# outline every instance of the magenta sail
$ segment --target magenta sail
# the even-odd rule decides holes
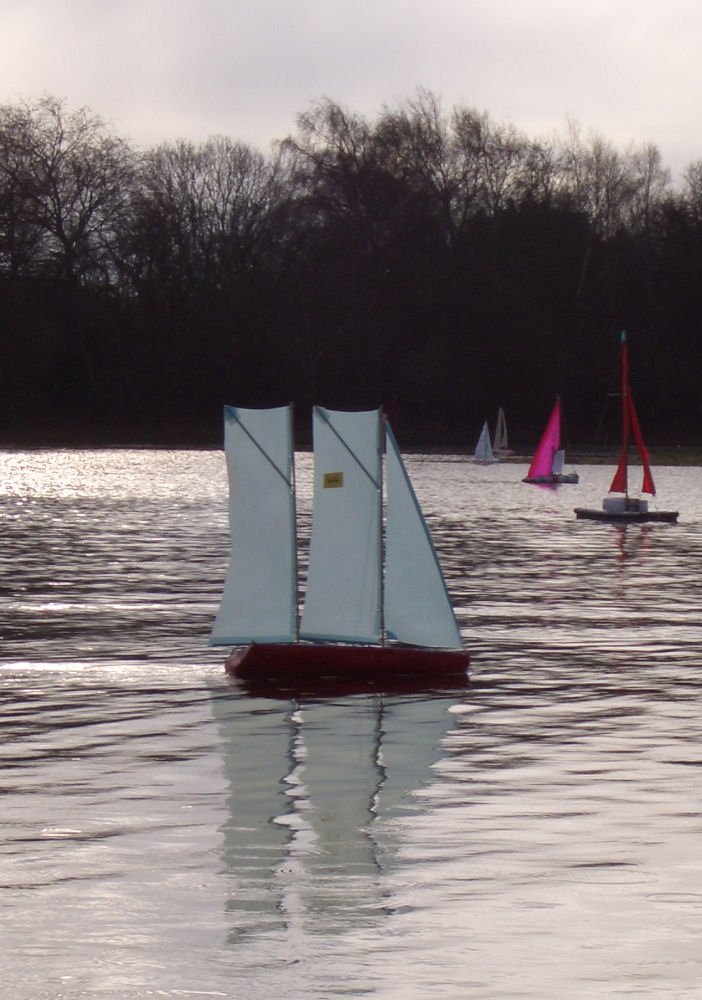
[[[560,447],[561,411],[559,398],[557,399],[526,476],[522,482],[539,485],[556,486],[566,483],[577,484],[579,480],[577,473],[563,474],[564,454]]]
[[[556,400],[554,407],[533,459],[526,478],[546,477],[551,475],[554,456],[559,449],[560,443],[560,401]]]

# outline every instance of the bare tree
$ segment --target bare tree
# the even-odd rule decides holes
[[[414,192],[423,194],[434,207],[434,213],[450,242],[465,217],[464,179],[461,174],[461,158],[450,129],[450,122],[441,107],[439,99],[430,92],[420,90],[415,99],[397,109],[384,109],[375,129],[375,139],[384,163],[389,171],[402,179]]]
[[[684,185],[682,195],[684,205],[697,225],[702,224],[702,160],[698,160],[691,163],[686,169],[683,176]]]
[[[32,176],[23,151],[27,147],[26,134],[30,126],[30,120],[25,108],[10,105],[0,106],[0,269],[14,277],[29,273],[40,264],[43,230],[32,212],[28,194]]]
[[[32,266],[52,271],[71,283],[109,280],[112,269],[112,249],[127,201],[133,170],[133,154],[125,142],[111,133],[103,121],[84,109],[68,113],[63,101],[47,96],[34,103],[2,108],[2,118],[5,126],[3,146],[11,150],[10,158],[4,160],[3,179],[5,189],[12,192],[13,224],[9,242],[14,256],[31,248]]]
[[[163,281],[221,287],[232,275],[251,266],[257,252],[266,220],[276,199],[277,161],[269,161],[248,146],[215,136],[199,146],[184,141],[162,145],[146,152],[143,156],[134,189],[129,245],[124,247],[124,259],[134,281],[152,277]]]
[[[283,152],[291,158],[293,176],[299,201],[304,207],[308,223],[313,226],[331,220],[346,230],[369,253],[375,253],[384,240],[388,220],[396,208],[394,179],[382,161],[371,127],[362,116],[353,114],[326,98],[298,117],[296,135],[288,137],[282,145]]]
[[[648,230],[657,212],[664,202],[669,190],[671,178],[670,171],[662,166],[661,153],[653,143],[644,143],[629,150],[627,157],[635,189],[628,207],[627,218],[628,227],[633,231],[643,231]]]
[[[642,176],[637,174],[630,156],[619,153],[612,144],[596,133],[590,133],[587,141],[583,140],[577,123],[570,122],[567,135],[562,147],[561,158],[564,186],[575,208],[585,213],[599,235],[606,238],[624,226],[630,216],[635,199],[642,185]]]

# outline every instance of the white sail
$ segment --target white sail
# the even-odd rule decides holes
[[[552,462],[552,473],[555,475],[559,475],[562,473],[564,465],[564,449],[560,449],[554,452]]]
[[[286,406],[272,409],[252,409],[225,407],[225,448],[229,485],[229,512],[231,555],[220,607],[210,637],[210,645],[236,645],[254,641],[286,642],[295,639],[296,595],[295,511],[292,466],[291,408]]]
[[[494,462],[494,457],[491,445],[488,424],[485,420],[478,441],[475,448],[474,456],[478,461],[487,462]]]
[[[385,627],[387,636],[407,644],[454,649],[462,649],[462,642],[443,576],[430,535],[390,427],[386,425],[386,480],[387,484],[384,604]]]
[[[498,452],[508,450],[508,439],[504,409],[501,406],[498,410],[498,414],[494,439],[493,451]]]
[[[315,406],[313,424],[315,470],[314,475],[314,512],[306,593],[300,631],[301,638],[364,642],[377,642],[380,636],[381,553],[381,473],[380,418],[378,411],[349,412],[333,411]]]

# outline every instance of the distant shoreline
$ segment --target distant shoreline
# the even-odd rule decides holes
[[[649,458],[652,466],[702,466],[702,447],[692,446],[680,446],[676,447],[656,447],[649,449]],[[582,465],[616,465],[619,460],[620,449],[584,448],[566,451],[565,463],[566,467]],[[473,457],[473,449],[447,446],[439,447],[425,447],[408,445],[401,448],[405,455],[454,455],[467,458]],[[519,451],[508,455],[502,455],[495,459],[497,463],[529,464],[534,454]],[[634,466],[641,464],[638,453],[633,446],[629,452],[629,465]]]
[[[0,439],[0,451],[32,451],[125,450],[222,451],[222,443],[214,441],[171,442],[163,441],[141,442],[129,441],[81,440],[73,439],[65,441],[18,440],[10,441]],[[648,450],[652,466],[702,466],[702,446],[675,446],[671,447],[654,447]],[[617,465],[620,450],[593,447],[566,451],[566,466],[607,465]],[[435,445],[408,444],[400,442],[401,451],[407,456],[416,455],[455,456],[469,459],[473,457],[473,448],[449,444]],[[503,464],[529,464],[534,454],[521,451],[499,457],[495,462]],[[632,447],[630,451],[630,466],[641,465],[637,450]],[[311,450],[307,442],[302,442],[294,449],[297,453]]]
[[[681,447],[679,448],[654,448],[649,450],[649,459],[652,466],[693,466],[702,465],[702,447]],[[619,451],[609,450],[583,450],[566,453],[566,466],[583,465],[617,465],[619,458]],[[501,458],[500,461],[515,462],[530,462],[533,456],[520,454]],[[629,463],[632,467],[641,464],[639,456],[635,449],[631,449],[629,455]]]

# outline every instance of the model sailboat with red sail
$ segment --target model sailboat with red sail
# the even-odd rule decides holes
[[[557,398],[550,417],[535,453],[526,477],[522,481],[530,484],[555,486],[562,484],[576,484],[580,481],[577,473],[563,473],[565,457],[564,451],[561,447],[561,416],[560,399]]]
[[[468,654],[464,649],[435,549],[392,432],[379,410],[352,412],[313,408],[314,508],[303,607],[299,615],[295,485],[291,406],[268,409],[225,408],[225,450],[229,480],[231,557],[220,605],[209,644],[234,646],[226,662],[227,671],[246,680],[287,679],[316,683],[328,679],[390,681],[408,677],[423,678],[427,685],[452,677],[467,679]]]
[[[619,461],[609,489],[609,495],[603,499],[602,509],[574,508],[577,518],[623,522],[640,522],[653,521],[676,522],[679,511],[650,510],[648,499],[629,496],[629,439],[633,437],[641,462],[643,474],[641,492],[653,497],[656,492],[647,450],[644,444],[629,382],[627,335],[623,331],[621,336],[622,400],[622,446]]]

